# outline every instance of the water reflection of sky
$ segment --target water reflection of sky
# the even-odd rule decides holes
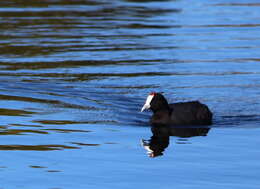
[[[1,159],[0,170],[3,174],[0,188],[105,188],[142,188],[167,188],[171,186],[178,188],[254,188],[259,187],[259,169],[257,144],[259,143],[259,88],[260,84],[259,69],[259,2],[221,1],[126,1],[120,0],[112,1],[66,0],[38,2],[29,0],[25,2],[17,1],[0,2],[0,75],[0,130],[1,140],[0,147]],[[166,134],[150,128],[148,121],[151,113],[139,113],[147,94],[152,91],[163,92],[170,102],[198,100],[208,105],[214,113],[214,123],[208,132],[207,127],[200,132],[184,129],[180,133],[168,128]],[[147,157],[142,140],[149,146],[155,145],[162,155],[152,159]]]

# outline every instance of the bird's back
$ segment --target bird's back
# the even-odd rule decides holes
[[[190,102],[184,102],[171,104],[169,105],[171,109],[170,118],[170,124],[175,125],[210,125],[212,122],[212,114],[208,107],[206,105],[202,104],[198,101],[192,101]]]

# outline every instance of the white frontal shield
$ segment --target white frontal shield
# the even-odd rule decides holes
[[[150,104],[154,96],[155,95],[148,95],[148,96],[144,105],[141,110],[141,112],[142,112],[147,109],[149,109],[151,105]]]

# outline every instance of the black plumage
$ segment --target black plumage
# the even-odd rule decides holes
[[[169,104],[163,95],[159,93],[151,93],[147,98],[146,103],[142,109],[142,111],[145,109],[151,109],[154,113],[151,118],[151,124],[156,125],[156,124],[161,125],[174,125],[178,126],[187,125],[193,126],[191,125],[208,125],[212,124],[212,113],[206,105],[201,103],[198,101],[194,101],[177,103]]]

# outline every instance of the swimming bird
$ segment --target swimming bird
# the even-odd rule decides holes
[[[177,103],[169,104],[168,103],[164,96],[160,93],[151,92],[148,96],[144,105],[141,110],[142,113],[145,109],[150,109],[154,112],[150,120],[151,124],[154,125],[165,125],[180,126],[187,125],[185,126],[200,125],[208,125],[212,124],[212,113],[206,105],[199,102],[200,101],[181,102]]]

